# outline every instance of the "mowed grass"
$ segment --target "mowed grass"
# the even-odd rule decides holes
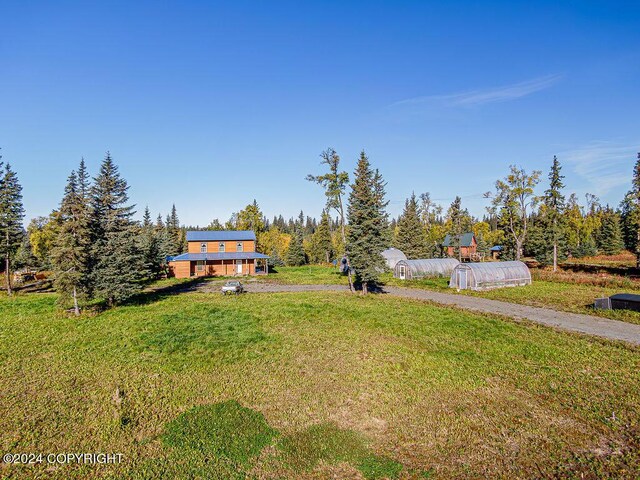
[[[381,282],[387,285],[434,290],[452,294],[456,293],[564,311],[600,316],[632,323],[640,324],[640,312],[624,310],[594,310],[593,305],[595,298],[607,297],[619,293],[631,293],[640,294],[640,285],[622,277],[610,277],[601,279],[592,274],[593,283],[579,283],[568,281],[569,274],[565,273],[556,275],[545,272],[541,279],[534,269],[532,285],[514,288],[505,288],[476,292],[468,290],[458,292],[448,286],[449,278],[428,278],[417,280],[401,280],[394,278],[391,273],[381,274]],[[278,267],[277,272],[265,277],[261,277],[259,281],[287,284],[348,284],[347,277],[339,273],[337,268],[317,265],[299,267]],[[585,281],[581,276],[580,281]]]
[[[348,285],[348,277],[340,273],[337,267],[322,265],[306,265],[297,267],[274,267],[272,271],[266,276],[260,278],[260,280],[273,283],[290,284],[317,284]]]
[[[554,331],[550,329],[397,298],[330,293],[249,294],[229,297],[206,293],[154,294],[133,304],[78,319],[65,316],[55,307],[55,295],[28,295],[0,299],[0,449],[4,453],[110,452],[124,455],[120,465],[1,465],[0,475],[11,478],[471,478],[487,477],[524,478],[551,476],[583,478],[632,477],[640,467],[640,351],[626,346]]]

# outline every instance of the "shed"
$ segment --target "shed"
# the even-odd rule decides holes
[[[381,253],[384,258],[389,269],[393,270],[398,262],[401,260],[407,260],[406,255],[400,250],[392,247],[385,250],[381,252]]]
[[[436,258],[434,259],[399,260],[394,269],[394,277],[404,280],[418,279],[426,277],[448,277],[456,266],[460,263],[456,258]]]
[[[512,286],[520,286],[532,284],[531,275],[529,269],[523,262],[517,261],[500,262],[462,263],[456,266],[451,274],[449,286],[453,288],[461,289],[482,290]]]

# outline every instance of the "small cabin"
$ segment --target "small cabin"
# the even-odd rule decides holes
[[[454,268],[460,263],[456,258],[437,258],[435,259],[399,260],[394,269],[394,277],[403,280],[411,280],[429,277],[449,277]]]
[[[450,257],[458,257],[462,261],[467,261],[474,262],[483,260],[482,256],[477,251],[477,241],[474,232],[469,232],[461,235],[446,235],[442,245],[444,253]],[[459,249],[459,254],[457,253],[456,249]]]
[[[531,274],[528,267],[523,262],[517,261],[506,261],[503,262],[461,263],[452,270],[449,284],[450,288],[455,288],[459,290],[485,290],[505,287],[529,285],[532,283]]]

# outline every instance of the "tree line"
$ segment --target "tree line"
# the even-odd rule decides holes
[[[554,265],[566,258],[618,253],[625,248],[636,253],[640,265],[640,152],[634,168],[632,187],[617,208],[601,204],[595,195],[587,195],[582,206],[575,194],[566,195],[560,160],[554,156],[542,194],[535,194],[543,179],[540,171],[529,172],[512,165],[507,175],[495,182],[494,190],[484,195],[489,204],[482,219],[471,216],[458,195],[446,209],[433,200],[428,192],[411,195],[405,202],[403,212],[395,219],[387,215],[386,184],[380,172],[373,168],[365,152],[360,153],[351,183],[349,174],[341,169],[341,158],[330,148],[321,153],[321,164],[327,170],[319,175],[308,175],[307,180],[322,187],[327,198],[319,219],[300,213],[297,217],[286,219],[280,214],[268,220],[255,200],[223,222],[215,219],[205,228],[181,226],[175,205],[165,218],[160,213],[154,221],[147,206],[141,221],[134,221],[134,206],[129,203],[129,186],[108,152],[96,176],[91,177],[83,160],[69,176],[60,205],[47,217],[36,217],[23,229],[24,213],[20,183],[10,166],[0,162],[0,244],[7,291],[11,293],[11,271],[24,266],[52,269],[61,303],[70,304],[78,314],[80,301],[102,300],[111,305],[122,302],[139,292],[145,282],[166,274],[167,258],[186,252],[186,230],[222,230],[227,229],[256,231],[258,251],[268,254],[272,266],[346,262],[350,286],[359,283],[364,292],[375,285],[385,264],[380,252],[392,245],[411,258],[430,258],[444,255],[443,241],[448,234],[457,252],[456,240],[468,231],[475,234],[480,254],[487,254],[492,246],[501,245],[503,259],[536,258],[542,265]]]

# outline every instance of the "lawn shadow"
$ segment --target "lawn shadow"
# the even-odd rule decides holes
[[[206,279],[202,277],[194,277],[182,282],[175,284],[157,288],[149,287],[143,291],[133,296],[123,303],[124,306],[140,306],[154,303],[170,295],[188,292],[193,292],[197,290],[199,285],[206,281]]]

